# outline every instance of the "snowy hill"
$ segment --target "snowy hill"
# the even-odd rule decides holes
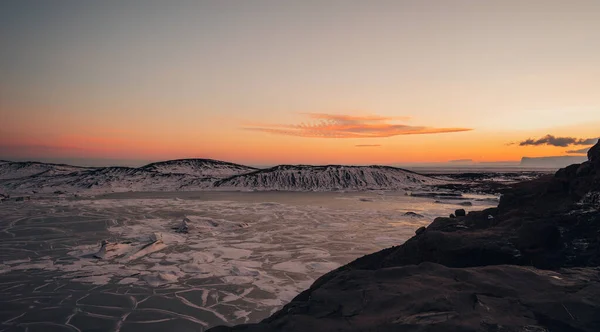
[[[196,178],[183,174],[164,174],[136,168],[118,167],[104,167],[106,168],[91,169],[65,174],[48,175],[44,173],[22,178],[0,181],[0,185],[8,192],[38,192],[47,193],[57,191],[87,193],[93,194],[107,192],[146,191],[173,191],[178,190],[183,186]],[[203,186],[210,187],[212,181]]]
[[[57,191],[87,193],[93,194],[107,192],[150,191],[204,190],[211,187],[215,181],[233,175],[255,170],[255,168],[219,161],[204,159],[189,159],[160,162],[151,164],[139,168],[119,167],[86,168],[65,165],[49,164],[30,162],[0,162],[0,188],[7,192],[38,192],[47,193]]]
[[[10,179],[14,179],[38,175],[45,173],[49,175],[62,174],[66,174],[83,170],[87,169],[86,168],[61,164],[55,164],[35,162],[20,162],[0,161],[0,180]]]
[[[139,168],[115,167],[88,168],[64,165],[29,162],[0,162],[0,191],[8,193],[43,193],[64,192],[84,194],[95,194],[111,192],[150,191],[240,190],[330,191],[337,190],[361,190],[380,189],[384,190],[413,189],[424,186],[448,182],[398,168],[382,166],[309,166],[301,165],[297,166],[283,165],[261,170],[246,166],[208,159],[183,159],[153,163]]]
[[[186,174],[204,178],[223,178],[250,172],[257,170],[256,168],[232,163],[209,159],[181,159],[177,160],[173,160],[153,163],[142,167],[142,169],[168,174]]]
[[[349,190],[361,190],[376,189],[391,190],[412,188],[424,185],[442,184],[443,181],[398,168],[383,166],[342,166],[338,165],[320,166],[292,165],[281,165],[269,169],[261,170],[224,179],[216,182],[214,187],[225,188],[264,190],[316,191]]]

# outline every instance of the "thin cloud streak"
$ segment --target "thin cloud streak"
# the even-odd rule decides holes
[[[473,129],[467,128],[436,128],[388,123],[394,119],[408,119],[406,118],[398,118],[374,116],[358,116],[340,115],[317,113],[304,113],[310,118],[319,121],[288,125],[277,124],[248,127],[242,129],[280,135],[317,138],[370,138],[389,137],[403,135],[430,134],[469,131]]]
[[[394,120],[400,120],[407,121],[411,119],[411,118],[407,116],[391,117],[384,117],[375,115],[365,116],[356,116],[336,114],[318,113],[300,113],[313,119],[332,120],[349,123],[372,122],[380,122]]]
[[[584,149],[572,150],[567,150],[566,153],[573,154],[587,154],[587,153],[589,149],[590,148],[582,148]]]
[[[566,147],[570,145],[591,145],[595,144],[598,140],[598,138],[591,138],[581,139],[573,137],[557,137],[549,134],[539,139],[528,139],[518,143],[521,146],[532,146],[547,145],[561,147]]]

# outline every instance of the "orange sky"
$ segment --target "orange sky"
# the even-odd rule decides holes
[[[484,161],[517,161],[524,156],[559,156],[590,147],[581,140],[600,137],[600,33],[600,1],[452,1],[375,1],[287,2],[259,0],[233,5],[226,2],[204,2],[163,4],[110,2],[84,3],[75,1],[49,5],[7,0],[0,5],[0,41],[3,46],[0,59],[0,159],[87,159],[158,160],[193,157],[211,158],[256,165],[287,163],[343,163],[354,164],[438,162],[461,159]],[[558,140],[523,146],[517,144],[528,139],[537,140],[551,134]]]

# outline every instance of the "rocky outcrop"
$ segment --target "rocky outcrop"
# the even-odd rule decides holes
[[[600,140],[599,142],[591,148],[590,149],[588,152],[588,161],[592,164],[596,166],[598,166],[600,163],[600,146],[598,143],[600,143]]]
[[[597,316],[600,291],[600,280],[598,271],[568,269],[555,272],[506,265],[458,269],[432,263],[373,270],[346,270],[338,273],[304,299],[296,299],[282,310],[259,324],[237,326],[233,329],[224,327],[214,328],[212,332],[237,331],[259,332],[282,331],[290,332],[319,331],[522,331],[535,332],[558,331],[594,331],[600,324],[600,320]]]
[[[595,193],[600,192],[600,142],[589,151],[587,162],[569,166],[552,175],[516,185],[503,196],[498,207],[477,212],[459,213],[453,218],[438,218],[403,244],[360,258],[321,277],[307,290],[300,294],[280,311],[260,323],[233,327],[216,327],[213,331],[544,331],[600,331],[600,213],[595,204]]]

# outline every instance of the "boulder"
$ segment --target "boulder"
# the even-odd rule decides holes
[[[162,233],[158,232],[153,232],[149,237],[149,239],[151,243],[158,242],[162,242],[163,238],[162,237]]]
[[[413,212],[407,212],[403,214],[404,216],[416,218],[424,218],[424,216],[420,214]]]
[[[462,217],[466,216],[466,211],[463,209],[457,209],[454,214],[455,214],[456,217]]]
[[[174,228],[177,233],[181,233],[186,234],[189,232],[190,228],[189,224],[190,222],[191,221],[187,218],[184,218],[180,224],[179,225],[179,226]]]

